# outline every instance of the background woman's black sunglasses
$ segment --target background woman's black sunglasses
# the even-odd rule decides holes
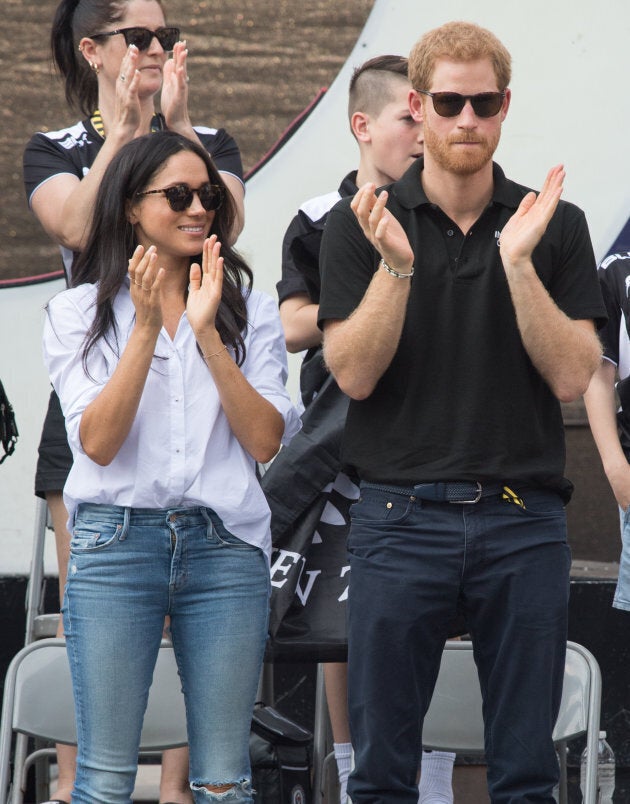
[[[458,115],[463,109],[467,100],[470,100],[474,113],[481,118],[487,118],[495,116],[501,109],[506,92],[485,92],[472,95],[464,95],[453,92],[431,92],[423,90],[417,91],[432,98],[434,110],[439,115],[443,117],[453,117]]]
[[[206,211],[210,211],[219,209],[223,202],[224,196],[224,189],[220,186],[209,183],[205,183],[196,189],[191,189],[187,184],[183,183],[162,189],[158,189],[137,193],[136,196],[139,197],[154,194],[160,194],[164,195],[171,209],[176,212],[181,212],[190,207],[193,201],[194,193],[197,193],[201,204]]]
[[[149,47],[154,36],[157,39],[164,51],[171,51],[180,37],[180,29],[176,27],[163,27],[153,31],[143,27],[128,27],[107,32],[95,34],[87,38],[94,39],[122,34],[124,37],[127,46],[133,45],[137,47],[139,51],[146,51]]]

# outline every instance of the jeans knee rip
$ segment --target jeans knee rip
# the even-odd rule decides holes
[[[195,782],[190,783],[192,790],[204,793],[209,801],[224,802],[230,802],[251,801],[253,793],[250,779],[244,778],[236,782],[231,781],[219,782],[210,782],[204,783],[216,787],[222,787],[226,785],[232,785],[228,789],[222,792],[216,792],[208,789],[203,783]]]

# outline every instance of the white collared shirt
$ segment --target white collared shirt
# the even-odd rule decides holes
[[[145,508],[207,506],[217,512],[230,532],[270,554],[269,508],[255,474],[255,461],[235,437],[224,414],[212,376],[197,348],[196,339],[184,312],[173,341],[163,328],[158,337],[155,352],[134,423],[118,454],[108,466],[99,466],[84,453],[79,434],[82,412],[98,395],[114,371],[134,325],[135,311],[126,282],[120,289],[113,305],[119,341],[100,339],[90,353],[87,376],[83,364],[83,342],[94,316],[96,285],[87,284],[60,293],[49,302],[43,342],[44,362],[60,399],[74,462],[63,492],[71,527],[78,504],[87,502]],[[275,302],[267,295],[253,290],[247,301],[248,325],[245,340],[247,355],[241,369],[248,382],[283,415],[285,425],[283,444],[300,429],[300,420],[286,390],[287,365],[284,336]]]

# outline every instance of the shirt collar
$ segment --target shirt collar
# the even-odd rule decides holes
[[[392,186],[392,190],[397,200],[404,208],[411,209],[424,205],[432,205],[424,191],[421,180],[421,173],[424,168],[424,160],[421,156],[417,161],[412,164],[398,182]],[[491,203],[514,209],[518,207],[526,191],[525,189],[507,179],[502,169],[497,163],[493,162],[493,191]]]
[[[88,122],[94,133],[98,135],[100,139],[104,141],[106,137],[101,111],[97,108],[90,117]],[[166,129],[166,124],[164,116],[159,112],[155,112],[151,120],[150,127],[150,133],[155,133]]]
[[[339,196],[343,198],[349,196],[355,195],[358,189],[356,183],[357,175],[357,171],[355,170],[346,175],[342,181],[338,189]]]

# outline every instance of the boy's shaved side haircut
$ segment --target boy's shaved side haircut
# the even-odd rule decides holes
[[[354,112],[361,112],[376,116],[380,113],[384,106],[393,99],[392,86],[392,78],[396,79],[401,78],[407,81],[408,59],[397,55],[383,55],[372,58],[354,70],[349,88],[348,117],[350,121]]]

